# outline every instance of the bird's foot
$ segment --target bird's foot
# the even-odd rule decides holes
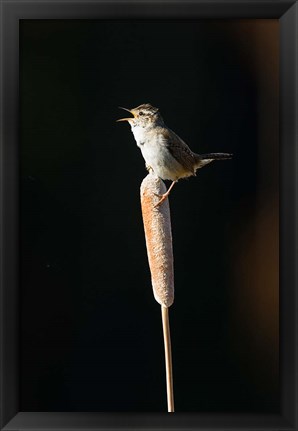
[[[165,192],[167,193],[162,194],[162,195],[154,193],[157,197],[161,198],[157,204],[153,206],[155,207],[155,208],[161,205],[167,198],[170,193],[171,190],[177,181],[178,180],[174,181],[173,181],[171,185],[167,191]]]
[[[160,206],[167,198],[169,194],[167,191],[166,193],[162,194],[162,195],[154,193],[154,195],[160,198],[161,199],[157,202],[158,203],[154,205],[154,208],[156,208]]]

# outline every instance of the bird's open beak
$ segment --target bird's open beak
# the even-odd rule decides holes
[[[133,115],[133,117],[127,118],[123,118],[116,120],[117,122],[126,121],[131,121],[134,117],[135,119],[135,115],[133,111],[133,110],[128,109],[123,107],[119,107],[119,108],[129,112]]]

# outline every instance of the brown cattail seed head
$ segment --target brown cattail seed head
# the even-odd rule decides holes
[[[172,238],[170,212],[168,198],[160,205],[155,207],[160,198],[155,195],[161,195],[166,193],[166,187],[163,181],[151,173],[146,176],[141,185],[141,203],[147,250],[149,265],[151,273],[151,277],[154,296],[157,302],[165,307],[170,307],[174,301],[174,276],[173,261]]]

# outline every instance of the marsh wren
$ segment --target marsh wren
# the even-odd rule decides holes
[[[194,153],[182,139],[166,126],[160,113],[159,109],[149,104],[143,104],[133,109],[121,108],[131,113],[134,117],[126,118],[122,118],[116,121],[128,121],[137,144],[141,151],[146,163],[146,167],[148,171],[152,171],[160,178],[164,180],[171,180],[172,182],[166,193],[160,196],[160,199],[156,206],[160,205],[168,196],[174,185],[179,179],[196,175],[196,170],[201,168],[214,160],[222,160],[231,158],[233,154],[225,153],[211,153],[202,155]]]

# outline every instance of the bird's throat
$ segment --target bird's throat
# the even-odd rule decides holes
[[[147,128],[137,125],[135,125],[131,127],[134,137],[138,146],[140,146],[145,142],[148,135],[148,131]]]

